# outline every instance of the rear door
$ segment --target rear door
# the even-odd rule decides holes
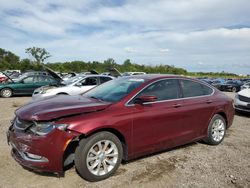
[[[188,134],[187,135],[188,139],[192,140],[204,136],[204,131],[207,127],[214,110],[214,103],[212,95],[214,91],[213,89],[205,85],[195,81],[180,79],[180,84],[182,89],[183,95],[183,109],[185,113],[185,120],[186,120],[183,125],[184,129],[186,129]]]

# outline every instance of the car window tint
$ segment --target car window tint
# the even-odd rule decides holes
[[[188,80],[180,80],[180,82],[182,89],[183,93],[183,97],[192,97],[206,95],[210,94],[214,91],[212,89],[208,87],[197,82],[192,81]]]
[[[33,76],[29,76],[29,77],[23,79],[23,83],[27,84],[28,83],[33,83],[34,81],[34,77]]]
[[[53,82],[53,79],[51,77],[45,76],[44,78],[43,76],[43,81],[46,82]]]
[[[83,86],[97,85],[97,77],[90,77],[86,78],[80,82]]]
[[[213,93],[213,89],[212,89],[209,87],[205,85],[200,85],[202,86],[203,94],[204,95],[209,95]]]
[[[111,80],[111,78],[109,77],[100,77],[100,82],[101,84]]]
[[[157,97],[157,101],[174,99],[179,98],[180,91],[178,81],[174,79],[165,79],[167,80],[162,80],[155,83],[149,86],[140,93],[137,97],[140,96],[152,95]]]

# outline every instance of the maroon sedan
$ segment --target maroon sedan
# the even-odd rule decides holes
[[[203,140],[212,145],[218,145],[224,138],[226,130],[231,126],[234,115],[232,100],[224,94],[211,86],[197,80],[173,75],[139,75],[141,76],[122,77],[99,86],[82,95],[74,96],[59,96],[25,105],[16,111],[16,116],[8,132],[8,141],[12,147],[12,155],[21,165],[34,170],[62,173],[67,165],[74,163],[77,170],[82,177],[90,181],[98,181],[109,177],[116,171],[122,160],[130,160],[151,153],[196,141]]]

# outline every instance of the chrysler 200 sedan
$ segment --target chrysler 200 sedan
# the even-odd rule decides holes
[[[212,145],[218,145],[224,138],[226,130],[231,126],[234,115],[232,100],[220,91],[205,83],[194,79],[171,75],[140,75],[119,78],[105,83],[81,95],[75,96],[56,96],[52,98],[27,104],[16,111],[14,120],[7,133],[8,142],[12,148],[12,155],[16,161],[26,168],[41,171],[63,173],[66,167],[71,164],[75,164],[75,168],[83,178],[89,181],[98,181],[110,177],[118,168],[122,160],[130,160],[144,155],[200,140]]]

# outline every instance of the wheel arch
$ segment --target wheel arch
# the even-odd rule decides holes
[[[70,95],[68,93],[64,92],[60,92],[55,95]]]
[[[124,160],[128,160],[128,149],[126,140],[124,136],[121,132],[116,129],[106,127],[108,128],[103,128],[97,129],[91,132],[85,134],[81,134],[77,137],[73,138],[68,144],[65,150],[64,151],[62,164],[65,169],[66,169],[71,166],[71,162],[72,164],[74,160],[72,157],[72,154],[74,154],[76,149],[78,145],[81,140],[97,133],[105,131],[113,134],[118,137],[122,145],[123,151],[122,159]],[[69,162],[64,163],[67,159]]]
[[[215,116],[217,114],[222,116],[225,120],[226,124],[226,128],[228,128],[228,119],[226,113],[222,111],[219,111],[214,114]]]
[[[94,134],[105,131],[109,132],[113,134],[118,137],[118,138],[120,141],[122,145],[123,151],[123,155],[122,159],[125,160],[127,160],[128,156],[128,149],[127,142],[123,134],[118,130],[114,128],[106,127],[102,127],[104,128],[97,129],[86,134],[80,135],[79,140],[81,140],[83,138],[88,137]]]

